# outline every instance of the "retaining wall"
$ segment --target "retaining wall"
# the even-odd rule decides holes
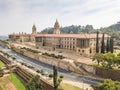
[[[98,76],[103,78],[107,78],[105,79],[109,78],[113,80],[117,80],[120,81],[120,70],[115,70],[107,69],[103,68],[95,67],[91,65],[84,64],[79,62],[75,62],[78,67],[79,65],[79,67],[84,69],[87,73]]]

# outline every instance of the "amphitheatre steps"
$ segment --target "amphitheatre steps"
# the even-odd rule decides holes
[[[0,55],[0,59],[3,63],[7,64],[6,65],[11,63],[11,61],[10,61],[6,58],[4,56]]]
[[[19,67],[17,67],[15,71],[15,72],[19,77],[23,79],[25,83],[28,83],[31,79],[33,76],[33,75],[27,72]]]

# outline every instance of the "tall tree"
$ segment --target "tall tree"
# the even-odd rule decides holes
[[[40,76],[36,75],[36,77],[35,75],[27,85],[27,88],[25,89],[30,90],[42,90],[40,78]]]
[[[54,90],[58,90],[58,79],[57,81],[58,73],[57,68],[54,64],[53,69],[53,80]]]
[[[103,32],[102,40],[101,44],[102,42],[101,49],[101,53],[103,53],[104,55],[105,51],[105,45],[104,38],[104,34]]]
[[[106,49],[107,54],[110,50],[110,42],[109,38],[107,38]]]
[[[96,43],[96,53],[99,53],[99,44],[98,46],[99,42],[99,32],[97,31]]]
[[[103,54],[99,53],[96,53],[92,58],[92,60],[97,62],[98,66],[99,66],[102,61],[103,63]]]
[[[112,54],[114,50],[113,49],[113,38],[111,36],[110,41],[110,51]]]

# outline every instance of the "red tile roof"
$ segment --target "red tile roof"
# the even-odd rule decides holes
[[[9,35],[16,36],[29,36],[42,37],[64,37],[77,38],[96,38],[96,34],[11,34]],[[102,36],[102,34],[99,34],[100,39]],[[106,33],[105,36],[105,37],[109,37]]]
[[[9,36],[35,36],[35,34],[9,34]]]
[[[36,37],[64,37],[77,38],[96,38],[96,34],[37,34]],[[100,39],[102,36],[102,34],[99,34]],[[105,37],[109,37],[106,33],[105,36]]]

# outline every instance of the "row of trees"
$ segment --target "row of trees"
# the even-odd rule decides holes
[[[109,38],[108,36],[107,41],[105,46],[105,36],[103,32],[103,34],[101,44],[101,51],[98,50],[100,50],[99,45],[99,32],[97,30],[96,43],[96,53],[99,53],[100,52],[104,54],[106,51],[108,53],[109,52],[113,53],[113,38],[111,37]]]
[[[29,51],[35,53],[41,53],[39,51],[31,49],[31,48],[22,47],[21,49]]]
[[[120,58],[119,54],[117,55],[116,55],[112,53],[100,54],[102,53],[96,53],[92,58],[92,60],[97,62],[98,66],[101,66],[105,68],[111,69],[115,68],[119,69],[120,67]]]
[[[120,55],[119,54],[117,55],[113,54],[114,50],[113,45],[113,38],[112,37],[108,37],[105,45],[105,36],[103,32],[103,34],[101,44],[101,51],[98,50],[100,50],[99,43],[99,32],[97,32],[96,41],[96,53],[93,57],[93,61],[95,61],[99,64],[97,65],[100,66],[111,69],[114,68],[118,68],[119,70],[120,66]]]
[[[46,52],[41,54],[44,55],[51,57],[58,59],[64,59],[65,57],[61,55],[55,55],[54,53],[50,54]]]

